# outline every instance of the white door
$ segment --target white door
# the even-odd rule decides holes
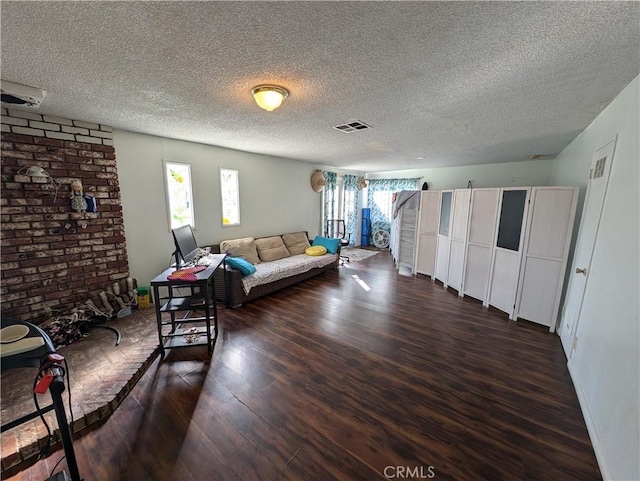
[[[415,271],[428,276],[434,276],[435,259],[438,230],[438,217],[440,205],[440,191],[422,191],[419,218],[419,227],[418,242]]]
[[[486,305],[489,273],[492,257],[494,240],[499,204],[500,189],[495,188],[472,189],[469,222],[469,230],[465,260],[463,284],[463,294],[483,301],[483,305]]]
[[[565,277],[566,266],[578,196],[579,187],[549,187],[532,187],[521,270],[518,291],[516,319],[520,317],[549,327],[551,333],[555,330],[563,285]]]
[[[595,151],[588,182],[582,217],[565,301],[560,331],[561,340],[566,355],[569,360],[575,347],[574,341],[585,289],[588,281],[591,260],[608,183],[611,166],[614,155],[617,137],[616,136]]]
[[[530,188],[502,188],[501,193],[501,204],[498,222],[492,266],[490,273],[488,300],[489,304],[509,314],[510,319],[514,318],[516,303],[516,298],[525,228]]]
[[[435,278],[443,283],[444,287],[447,288],[450,244],[451,218],[453,203],[453,191],[441,191],[441,198],[440,211],[436,255]]]
[[[459,296],[463,295],[462,288],[462,284],[464,268],[464,261],[466,246],[471,194],[471,189],[456,189],[454,193],[453,210],[450,249],[447,284],[458,291]]]

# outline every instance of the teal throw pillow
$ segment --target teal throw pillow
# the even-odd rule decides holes
[[[313,247],[319,245],[323,246],[327,249],[328,253],[333,254],[337,253],[338,248],[340,244],[340,239],[336,238],[331,238],[316,236],[312,243]]]
[[[252,274],[256,271],[256,267],[245,259],[238,257],[226,257],[226,264],[233,268],[237,269],[244,275],[248,275]]]

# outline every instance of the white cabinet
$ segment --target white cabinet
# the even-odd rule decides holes
[[[515,316],[547,326],[551,332],[555,330],[570,244],[578,196],[579,187],[532,187],[527,227],[527,233],[518,284],[517,308]]]
[[[564,279],[579,189],[575,187],[557,187],[553,186],[464,189],[422,192],[418,216],[418,229],[414,271],[440,280],[445,288],[450,287],[458,290],[458,296],[470,296],[507,313],[511,320],[521,318],[548,326],[553,332],[556,323]],[[411,239],[414,231],[406,233]]]
[[[435,261],[440,205],[440,191],[422,191],[421,196],[418,227],[416,264],[415,265],[415,272],[429,276],[434,276]]]

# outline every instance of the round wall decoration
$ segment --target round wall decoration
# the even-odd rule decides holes
[[[312,175],[310,180],[311,186],[314,191],[318,193],[322,191],[325,185],[327,184],[323,171],[317,169]]]

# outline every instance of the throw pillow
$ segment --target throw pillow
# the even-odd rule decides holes
[[[261,263],[256,249],[256,240],[252,237],[247,238],[236,239],[223,241],[220,245],[220,251],[234,257],[241,257],[253,264]]]
[[[282,239],[287,249],[292,256],[295,255],[304,254],[306,249],[306,248],[310,246],[308,238],[306,232],[299,232],[295,233],[282,235]]]
[[[256,267],[252,264],[244,259],[239,257],[226,257],[226,264],[231,267],[237,269],[244,275],[248,275],[252,274],[256,271]]]
[[[274,236],[272,237],[268,237],[256,239],[256,246],[259,258],[263,262],[268,262],[278,260],[290,256],[289,252],[285,246],[281,237],[279,236]]]
[[[327,253],[327,248],[321,245],[314,245],[316,246],[311,246],[306,249],[305,253],[310,256],[321,256]]]
[[[313,246],[320,245],[324,246],[330,254],[335,254],[340,246],[340,239],[336,238],[329,238],[318,236],[317,235],[312,243]]]

